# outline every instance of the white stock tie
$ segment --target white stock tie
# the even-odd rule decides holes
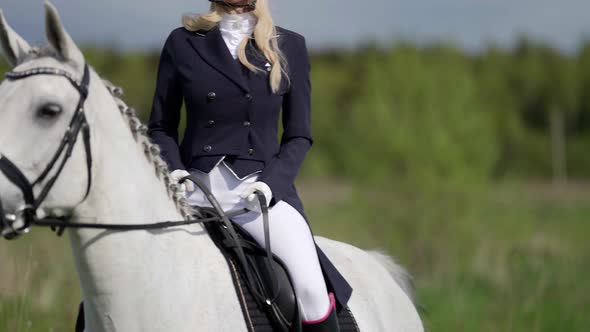
[[[224,14],[220,23],[220,30],[223,38],[234,60],[238,58],[238,47],[244,38],[246,38],[250,36],[254,30],[257,20],[255,16],[252,13],[248,12],[247,13],[237,14]]]

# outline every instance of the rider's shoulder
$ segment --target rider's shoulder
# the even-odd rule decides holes
[[[188,36],[192,36],[203,37],[210,31],[208,30],[203,30],[205,29],[197,30],[190,30],[185,27],[186,26],[181,26],[174,29],[170,32],[169,38],[182,38]]]
[[[305,37],[301,34],[291,30],[285,28],[280,26],[275,26],[278,36],[288,40],[296,40],[300,42],[305,42]]]
[[[187,35],[192,32],[188,30],[183,26],[179,26],[170,31],[168,38],[171,39],[173,39],[182,38],[182,37]]]
[[[173,52],[177,47],[177,45],[183,45],[182,40],[190,35],[195,35],[196,32],[191,31],[187,30],[184,26],[180,26],[171,30],[166,38],[164,44],[164,48],[169,50]]]

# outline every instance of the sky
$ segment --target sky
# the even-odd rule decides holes
[[[398,40],[409,40],[421,44],[437,41],[453,42],[459,47],[472,51],[481,50],[491,43],[509,47],[523,34],[567,52],[575,52],[583,39],[590,39],[590,0],[343,0],[269,0],[276,24],[304,35],[310,48],[318,49],[335,48],[353,48],[373,42],[386,46]],[[79,44],[90,44],[109,45],[126,49],[159,49],[170,31],[180,25],[181,14],[206,12],[210,3],[206,0],[54,0],[68,31]],[[37,44],[45,40],[42,0],[0,0],[0,6],[12,27],[31,43]]]

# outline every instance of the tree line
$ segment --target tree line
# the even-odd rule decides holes
[[[310,175],[342,176],[360,180],[380,182],[384,179],[402,179],[412,184],[475,183],[506,177],[531,177],[552,179],[559,182],[590,176],[590,156],[587,152],[590,135],[590,43],[584,43],[575,54],[564,54],[546,45],[522,38],[512,50],[491,46],[477,54],[467,53],[452,45],[438,44],[420,46],[407,42],[398,42],[389,47],[364,46],[355,50],[312,52],[313,128],[315,142],[302,171]],[[86,47],[84,51],[90,64],[105,78],[124,88],[126,101],[138,109],[145,121],[149,115],[155,82],[159,52],[120,52],[113,48]]]

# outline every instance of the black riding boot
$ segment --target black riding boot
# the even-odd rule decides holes
[[[333,293],[329,293],[330,301],[330,306],[329,311],[324,318],[314,321],[304,321],[302,327],[303,332],[340,332],[336,309],[335,301]]]

